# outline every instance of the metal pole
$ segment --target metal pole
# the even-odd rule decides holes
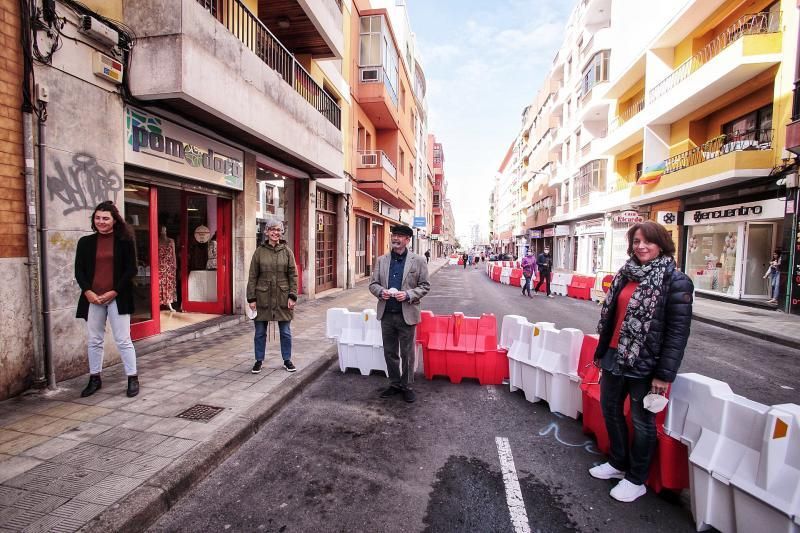
[[[44,197],[46,174],[46,159],[45,155],[46,145],[46,124],[40,119],[38,123],[38,141],[37,145],[38,151],[39,173],[38,177],[39,185],[39,210],[40,224],[39,228],[40,260],[42,303],[41,307],[43,328],[45,370],[48,388],[55,390],[56,386],[55,372],[52,357],[51,321],[49,301],[49,294],[47,239],[48,234],[47,221],[47,215]]]

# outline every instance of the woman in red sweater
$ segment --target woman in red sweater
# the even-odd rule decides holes
[[[670,235],[664,227],[651,220],[634,226],[627,233],[629,259],[615,276],[602,309],[598,330],[600,335],[594,363],[602,368],[601,387],[601,405],[610,442],[610,456],[608,462],[590,469],[590,475],[600,479],[622,479],[609,493],[614,499],[630,503],[646,493],[645,483],[657,442],[655,414],[644,408],[643,399],[649,392],[664,394],[674,379],[681,362],[688,339],[692,314],[693,284],[687,276],[677,270],[673,256],[675,248]],[[623,405],[629,396],[633,428],[633,438],[630,447]]]
[[[128,377],[127,396],[132,397],[138,395],[139,389],[135,350],[130,335],[130,319],[134,310],[132,281],[137,272],[135,245],[132,230],[122,217],[113,202],[107,200],[96,207],[90,219],[93,234],[83,237],[78,241],[75,264],[75,278],[81,290],[76,316],[87,321],[88,337],[88,354],[90,373],[89,383],[81,393],[82,397],[90,396],[102,387],[100,374],[103,366],[105,325],[109,322]]]

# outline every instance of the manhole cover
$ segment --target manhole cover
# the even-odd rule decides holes
[[[201,404],[197,404],[178,414],[177,417],[197,421],[207,421],[209,420],[221,412],[225,410],[224,408]]]

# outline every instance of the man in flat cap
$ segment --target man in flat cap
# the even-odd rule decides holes
[[[408,246],[413,236],[413,230],[408,226],[400,224],[391,228],[391,251],[379,258],[374,266],[369,287],[371,293],[378,298],[377,317],[381,322],[384,353],[388,371],[390,386],[379,394],[384,399],[401,393],[405,402],[412,403],[417,397],[411,388],[415,365],[415,333],[416,325],[420,320],[420,302],[430,289],[427,266],[425,258],[408,250]]]

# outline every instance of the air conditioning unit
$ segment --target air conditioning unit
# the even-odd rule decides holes
[[[362,153],[361,156],[361,163],[362,167],[376,167],[378,164],[378,154],[374,153]]]
[[[361,69],[360,74],[360,82],[376,82],[380,81],[379,75],[380,75],[378,68],[369,68],[365,69]]]

